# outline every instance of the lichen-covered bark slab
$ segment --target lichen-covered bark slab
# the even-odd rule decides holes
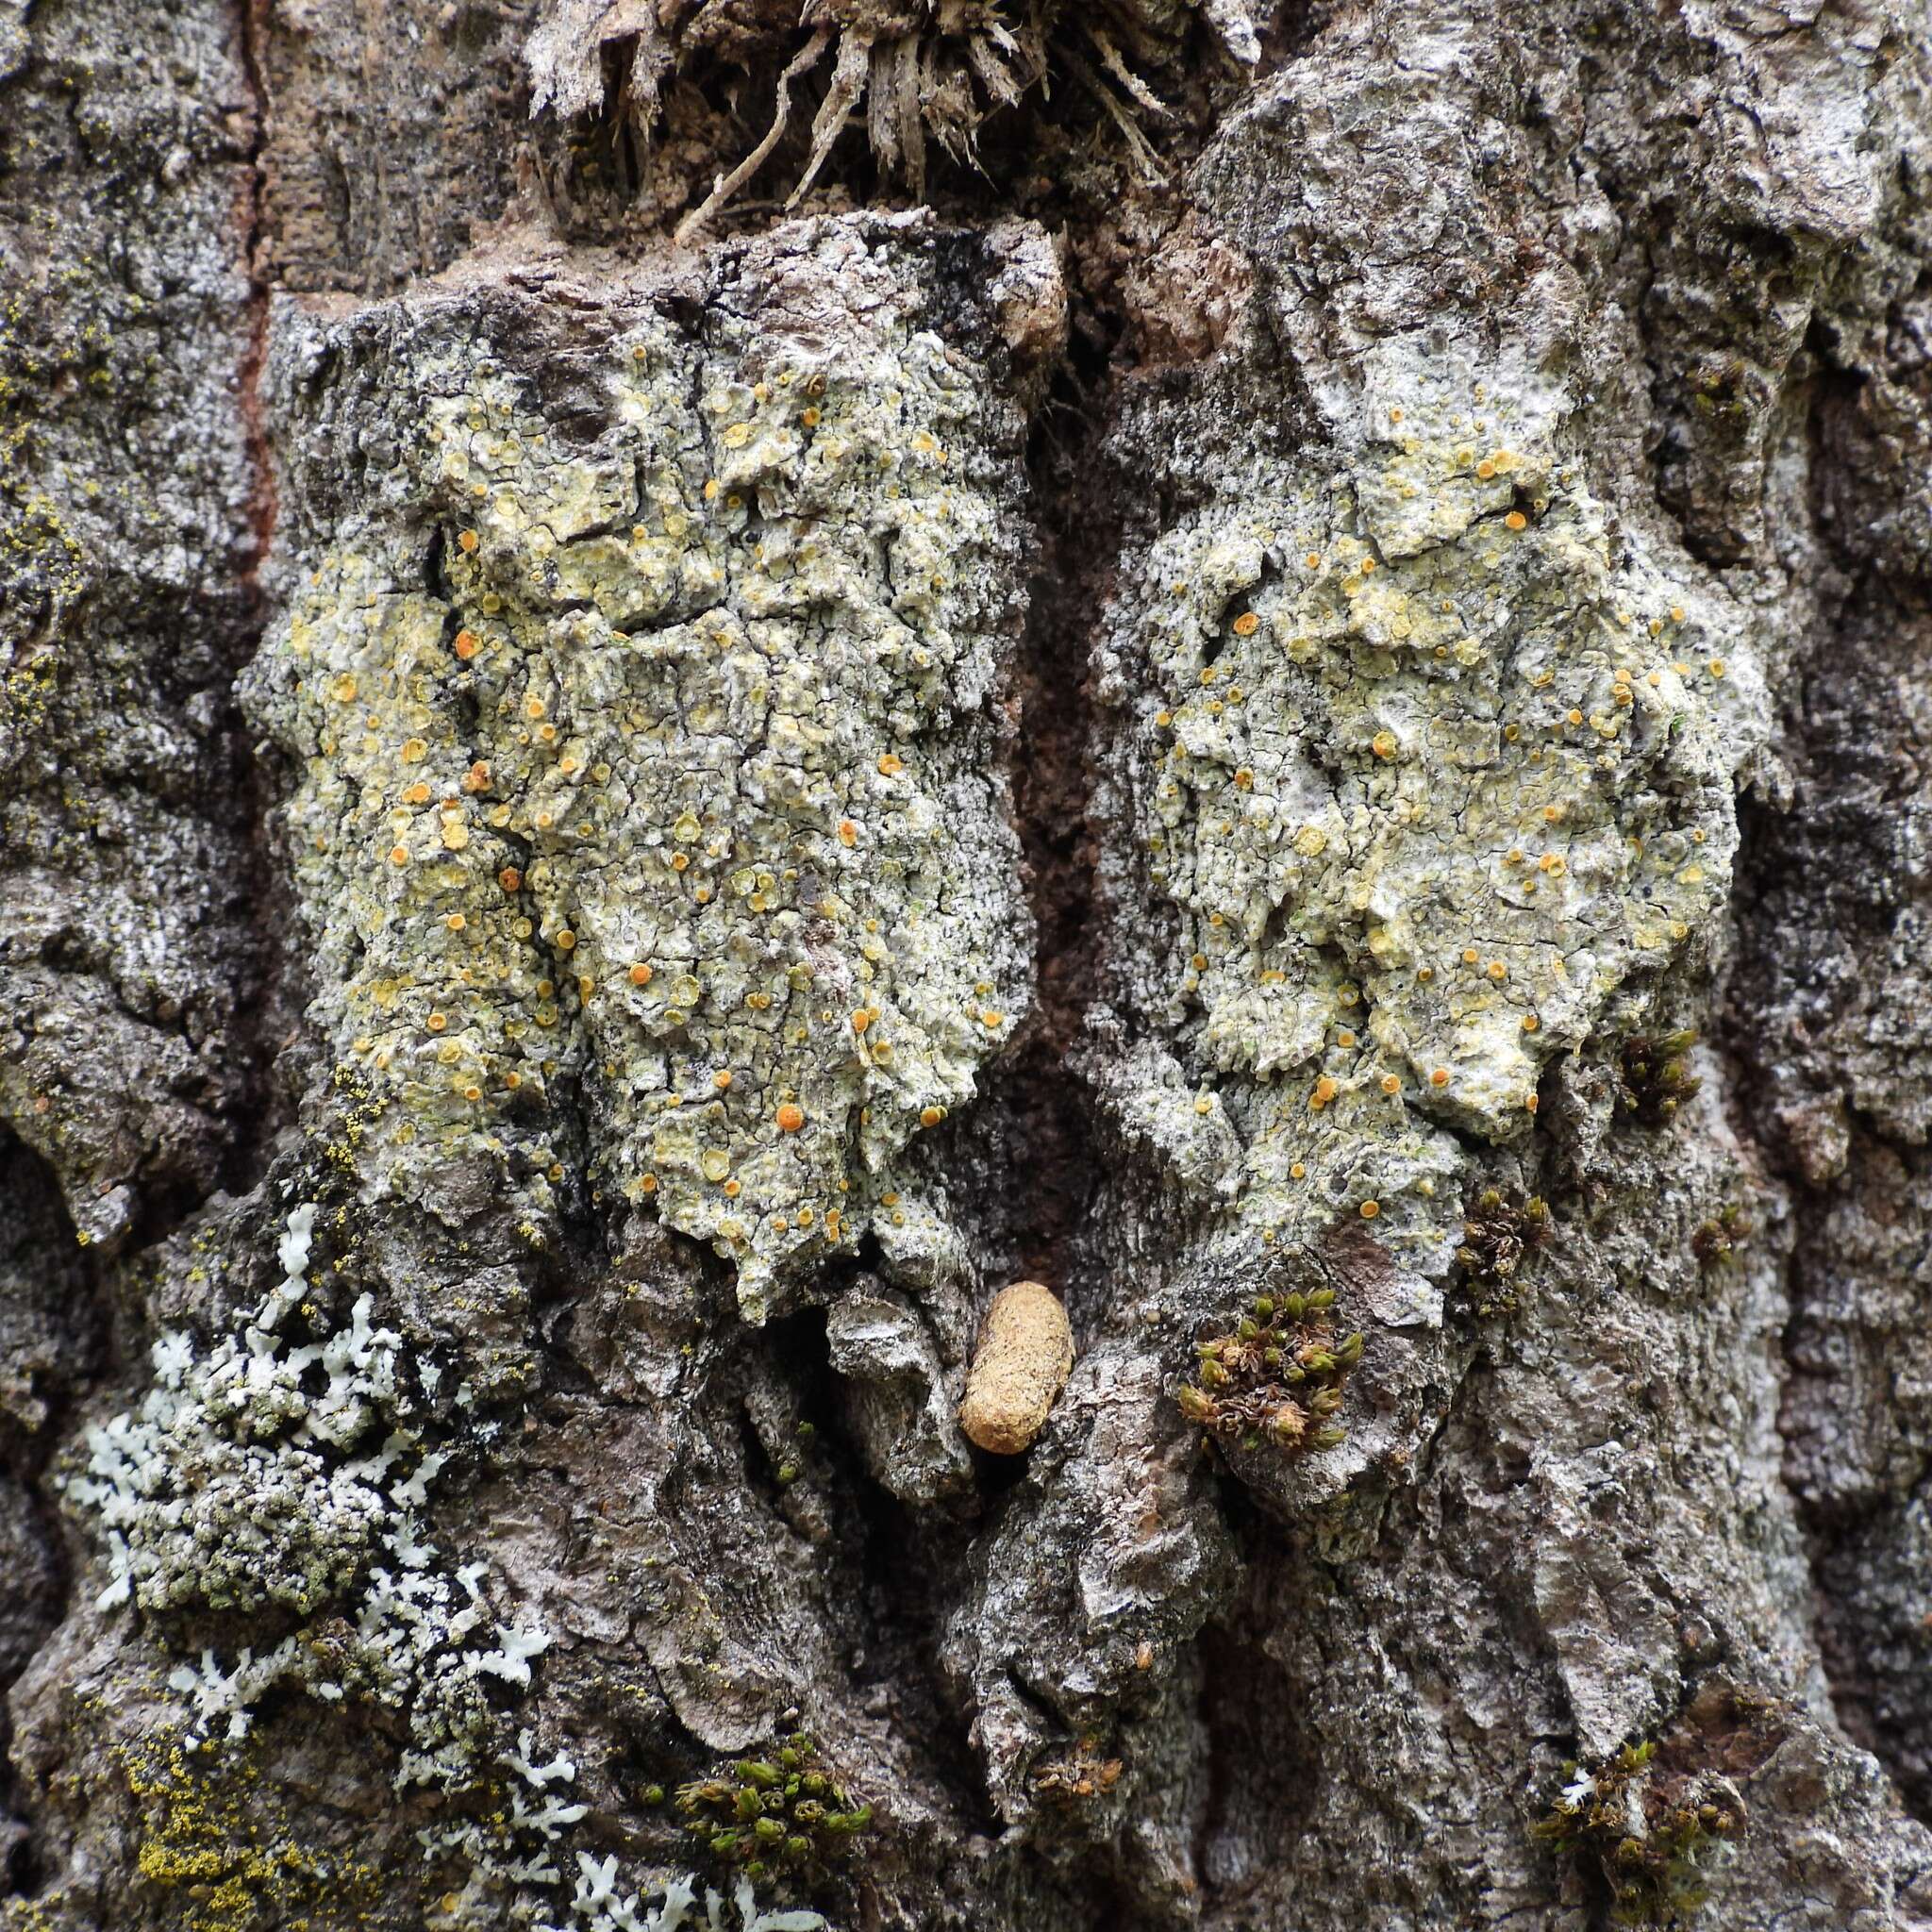
[[[1724,900],[1736,841],[1730,775],[1764,726],[1741,614],[1685,587],[1701,573],[1621,530],[1553,444],[1560,409],[1423,338],[1389,347],[1364,402],[1374,424],[1345,479],[1263,472],[1157,541],[1140,570],[1115,693],[1132,703],[1148,769],[1136,776],[1137,819],[1153,891],[1175,907],[1171,1010],[1199,1012],[1192,1051],[1215,1069],[1290,1080],[1320,1068],[1339,1118],[1364,1088],[1496,1141],[1524,1138],[1541,1069],[1589,1040],[1611,995],[1635,973],[1657,971]]]
[[[582,1176],[733,1260],[746,1308],[760,1312],[773,1279],[857,1244],[908,1140],[974,1095],[977,1072],[1011,1035],[1029,1001],[1028,917],[994,749],[995,699],[1018,614],[1017,415],[988,364],[932,328],[916,230],[810,229],[730,255],[681,280],[581,290],[548,273],[330,323],[285,309],[275,355],[292,449],[290,515],[306,526],[289,613],[255,675],[258,713],[300,767],[287,822],[297,891],[316,942],[319,1023],[396,1107],[382,1158],[398,1191],[437,1203],[466,1166],[548,1213],[565,1165],[556,1139],[574,1092]],[[307,482],[333,452],[324,425],[348,388],[398,427],[337,512],[333,480]],[[534,318],[568,302],[573,332],[561,341]]]

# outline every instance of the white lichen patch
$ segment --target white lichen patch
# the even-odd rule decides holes
[[[759,318],[756,301],[710,313],[701,341],[641,305],[598,352],[608,422],[593,447],[573,440],[480,329],[425,329],[421,356],[389,374],[413,434],[375,513],[312,558],[257,679],[264,715],[302,772],[288,811],[301,898],[325,930],[318,1014],[339,1043],[400,1097],[390,1176],[464,1149],[496,1157],[536,1198],[562,1172],[538,1124],[560,1078],[589,1091],[590,1178],[734,1258],[747,1311],[760,1313],[774,1272],[852,1241],[865,1225],[891,1156],[974,1092],[976,1072],[1010,1035],[1030,996],[1027,915],[991,736],[991,699],[1017,609],[1016,414],[983,368],[916,324],[917,268],[860,250],[833,309],[821,288],[809,330]],[[425,588],[423,549],[435,531],[441,565]]]
[[[487,1819],[463,1816],[418,1831],[425,1852],[467,1861],[477,1887],[539,1894],[523,1914],[557,1907],[585,1804],[573,1795],[577,1765],[563,1752],[543,1756],[527,1724],[512,1737],[505,1702],[533,1690],[533,1664],[552,1641],[539,1622],[497,1609],[487,1557],[453,1564],[428,1537],[422,1513],[451,1452],[426,1443],[410,1421],[427,1375],[412,1371],[396,1334],[372,1324],[369,1298],[358,1301],[345,1326],[332,1330],[306,1295],[315,1208],[304,1203],[289,1215],[278,1254],[286,1274],[243,1328],[204,1348],[176,1331],[154,1343],[155,1383],[140,1407],[88,1432],[86,1468],[64,1481],[65,1492],[101,1529],[109,1574],[102,1607],[131,1602],[146,1611],[290,1609],[304,1621],[266,1653],[244,1645],[228,1660],[206,1646],[167,1677],[186,1707],[181,1737],[191,1750],[211,1753],[247,1739],[258,1705],[273,1688],[298,1690],[321,1704],[380,1706],[406,1738],[391,1776],[396,1792],[493,1793],[501,1802]],[[296,1345],[276,1331],[298,1312],[314,1338]]]
[[[568,1926],[538,1925],[534,1932],[825,1932],[826,1921],[815,1910],[760,1908],[749,1879],[739,1878],[729,1897],[692,1875],[659,1877],[638,1891],[624,1892],[615,1854],[599,1860],[585,1853],[577,1854],[578,1877],[573,1894]],[[661,1894],[655,1906],[649,1902],[653,1892]]]
[[[1724,906],[1737,841],[1732,776],[1762,728],[1762,697],[1731,606],[1670,575],[1552,451],[1549,407],[1417,375],[1402,399],[1376,403],[1377,427],[1350,470],[1327,478],[1274,463],[1262,487],[1192,514],[1153,544],[1116,619],[1108,696],[1131,720],[1130,808],[1147,875],[1174,910],[1178,941],[1160,982],[1140,980],[1178,1041],[1232,1093],[1249,1180],[1324,1175],[1345,1156],[1358,1180],[1331,1193],[1349,1209],[1447,1173],[1428,1150],[1433,1121],[1505,1142],[1526,1134],[1543,1065],[1584,1042],[1620,985],[1665,965]]]
[[[305,1205],[291,1214],[279,1253],[286,1279],[267,1295],[251,1324],[201,1355],[186,1333],[166,1333],[153,1344],[154,1381],[140,1408],[88,1431],[86,1469],[67,1485],[70,1496],[97,1514],[106,1540],[109,1577],[101,1607],[130,1601],[143,1609],[255,1609],[274,1603],[306,1614],[353,1582],[445,1458],[419,1442],[402,1420],[408,1397],[398,1379],[398,1337],[371,1324],[371,1299],[357,1301],[347,1328],[294,1347],[275,1332],[303,1296],[315,1208]]]
[[[306,1628],[259,1658],[245,1648],[225,1671],[210,1650],[175,1674],[204,1734],[242,1738],[251,1706],[272,1683],[294,1680],[328,1703],[351,1695],[386,1705],[406,1715],[412,1736],[397,1782],[455,1788],[474,1782],[476,1746],[492,1724],[484,1679],[525,1689],[548,1636],[534,1626],[493,1619],[483,1586],[487,1563],[449,1569],[425,1534],[421,1514],[450,1451],[430,1445],[411,1423],[421,1400],[397,1334],[373,1324],[371,1297],[358,1299],[346,1325],[332,1329],[304,1295],[316,1209],[307,1203],[291,1211],[278,1255],[286,1274],[242,1329],[199,1349],[191,1335],[172,1330],[153,1343],[154,1382],[139,1408],[87,1431],[87,1463],[63,1488],[101,1528],[109,1580],[98,1598],[102,1608],[130,1602],[143,1610],[254,1610],[275,1605],[308,1619],[333,1604],[341,1613],[326,1637]],[[299,1309],[313,1338],[296,1344],[277,1331]]]

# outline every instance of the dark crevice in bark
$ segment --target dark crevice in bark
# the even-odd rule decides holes
[[[71,1432],[77,1403],[113,1365],[111,1327],[99,1263],[80,1245],[52,1169],[14,1136],[0,1127],[0,1542],[8,1552],[8,1573],[0,1591],[0,1895],[33,1896],[41,1878],[33,1831],[10,1752],[6,1694],[68,1611],[73,1583],[47,1475],[54,1448]]]
[[[1259,36],[1261,56],[1257,77],[1264,77],[1306,54],[1342,9],[1334,0],[1281,0],[1264,17]]]
[[[288,922],[275,915],[285,868],[268,825],[276,788],[245,729],[231,688],[225,695],[225,727],[222,741],[233,810],[242,831],[243,876],[237,892],[250,937],[250,974],[236,994],[237,1060],[243,1070],[242,1095],[229,1123],[220,1184],[232,1194],[249,1191],[266,1172],[272,1143],[293,1111],[272,1079],[275,1054],[292,1036],[296,1003]],[[242,608],[229,662],[238,676],[258,650],[271,612],[260,575],[272,543],[277,514],[275,471],[260,391],[268,344],[270,289],[261,268],[268,99],[259,61],[269,0],[236,0],[236,46],[249,108],[238,253],[248,282],[244,342],[234,383],[248,471],[247,545],[236,567]]]
[[[1067,1278],[1071,1246],[1091,1202],[1095,1169],[1091,1110],[1083,1086],[1066,1067],[1093,991],[1096,973],[1095,855],[1089,820],[1092,723],[1089,667],[1094,617],[1100,608],[1112,547],[1080,522],[1079,475],[1091,461],[1096,430],[1077,346],[1040,414],[1028,456],[1036,522],[1041,541],[1017,675],[1022,708],[1013,774],[1014,799],[1036,930],[1037,1005],[1024,1043],[1001,1080],[1003,1110],[1011,1121],[1013,1163],[1027,1181],[1013,1237],[1021,1271],[1057,1286]],[[1084,373],[1089,385],[1105,380],[1090,364]]]
[[[992,1806],[970,1735],[970,1720],[949,1694],[939,1654],[949,1612],[962,1592],[964,1541],[957,1527],[908,1508],[870,1477],[855,1453],[851,1453],[852,1495],[861,1523],[868,1584],[859,1600],[864,1622],[865,1682],[874,1696],[889,1699],[896,1730],[919,1742],[919,1763],[949,1802],[963,1827],[995,1840],[1007,1829]]]
[[[1897,998],[1895,948],[1902,923],[1916,924],[1911,822],[1932,755],[1901,694],[1924,675],[1932,621],[1928,586],[1853,546],[1871,520],[1859,461],[1862,373],[1838,366],[1824,327],[1812,321],[1804,396],[1810,518],[1827,557],[1807,656],[1793,670],[1782,750],[1795,771],[1795,801],[1784,810],[1757,796],[1741,796],[1735,892],[1740,955],[1718,1014],[1721,1043],[1736,1074],[1727,1097],[1734,1127],[1787,1191],[1795,1238],[1786,1264],[1787,1315],[1781,1333],[1784,1474],[1806,1546],[1813,1591],[1810,1620],[1835,1711],[1847,1736],[1879,1758],[1910,1815],[1932,1824],[1932,1771],[1924,1733],[1932,1705],[1915,1689],[1929,1634],[1898,1572],[1916,1570],[1914,1516],[1932,1443],[1893,1399],[1898,1305],[1909,1301],[1922,1323],[1932,1294],[1920,1260],[1899,1278],[1892,1256],[1847,1249],[1846,1229],[1916,1215],[1927,1195],[1911,1136],[1857,1104],[1859,1071],[1838,1058],[1846,1046],[1870,1047],[1878,1004]],[[1876,1057],[1867,1050],[1860,1066],[1869,1085]]]
[[[1269,1857],[1290,1863],[1289,1846],[1307,1814],[1308,1794],[1319,1788],[1322,1767],[1317,1740],[1297,1722],[1298,1701],[1290,1673],[1262,1645],[1270,1622],[1254,1588],[1228,1619],[1207,1625],[1196,1643],[1201,1669],[1200,1721],[1207,1745],[1206,1791],[1194,1841],[1194,1859],[1206,1918],[1239,1925],[1243,1896]],[[1257,1821],[1266,1821],[1271,1832],[1265,1849],[1246,1840]]]
[[[959,1522],[942,1513],[910,1508],[870,1473],[862,1447],[848,1426],[841,1379],[831,1364],[823,1308],[775,1319],[744,1338],[746,1346],[771,1362],[787,1382],[813,1432],[799,1462],[829,1499],[833,1529],[824,1562],[843,1578],[830,1585],[830,1594],[854,1611],[857,1624],[847,1634],[846,1653],[859,1702],[890,1710],[894,1731],[906,1740],[931,1788],[942,1794],[963,1828],[996,1839],[1005,1828],[991,1807],[968,1734],[968,1715],[957,1707],[940,1655],[948,1615],[965,1591],[968,1540]],[[755,1479],[775,1513],[786,1515],[782,1483],[760,1448],[753,1464]]]

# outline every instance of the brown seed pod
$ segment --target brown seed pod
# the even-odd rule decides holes
[[[1036,1281],[1022,1281],[1007,1287],[995,1298],[985,1319],[959,1413],[963,1431],[975,1445],[991,1453],[1008,1455],[1023,1453],[1038,1435],[1066,1380],[1075,1356],[1071,1329],[1064,1307],[1049,1289]]]

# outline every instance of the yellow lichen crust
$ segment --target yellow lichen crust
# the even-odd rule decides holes
[[[713,258],[738,279],[696,330],[616,292],[588,375],[602,415],[594,436],[545,410],[540,376],[459,309],[427,321],[387,376],[411,431],[389,479],[387,514],[349,514],[310,558],[258,681],[265,717],[301,768],[288,815],[302,901],[328,921],[318,1013],[348,1052],[405,1101],[388,1174],[401,1188],[435,1159],[482,1153],[541,1211],[565,1166],[544,1130],[559,1081],[589,1092],[585,1176],[734,1259],[746,1311],[760,1314],[774,1273],[855,1241],[896,1151],[974,1092],[975,1072],[1009,1037],[1030,996],[1027,921],[1005,798],[991,771],[991,694],[1017,610],[1017,417],[984,368],[920,324],[929,256],[865,244],[854,224],[805,225],[757,259]],[[811,280],[809,305],[774,268]]]
[[[1586,1041],[1620,985],[1664,966],[1724,905],[1736,842],[1733,774],[1761,729],[1762,694],[1734,611],[1684,558],[1674,576],[1636,531],[1621,527],[1554,445],[1551,404],[1484,382],[1452,358],[1411,358],[1378,374],[1370,432],[1348,467],[1323,478],[1292,463],[1271,463],[1250,494],[1193,513],[1151,546],[1116,624],[1123,675],[1108,693],[1130,722],[1124,796],[1148,879],[1176,918],[1164,979],[1148,968],[1139,989],[1216,1084],[1194,1104],[1209,1117],[1253,1083],[1265,1114],[1243,1110],[1250,1178],[1328,1178],[1324,1143],[1346,1126],[1353,1181],[1324,1191],[1343,1211],[1377,1214],[1376,1187],[1414,1168],[1413,1127],[1435,1122],[1505,1142],[1528,1134],[1545,1063]],[[1355,1158],[1377,1140],[1394,1150],[1380,1165]]]
[[[317,1843],[289,1817],[285,1793],[264,1781],[249,1752],[213,1760],[164,1730],[138,1746],[116,1751],[128,1790],[141,1809],[142,1834],[136,1857],[139,1894],[165,1901],[170,1922],[193,1932],[312,1932],[355,1922],[370,1909],[381,1888],[381,1874],[371,1865]]]

